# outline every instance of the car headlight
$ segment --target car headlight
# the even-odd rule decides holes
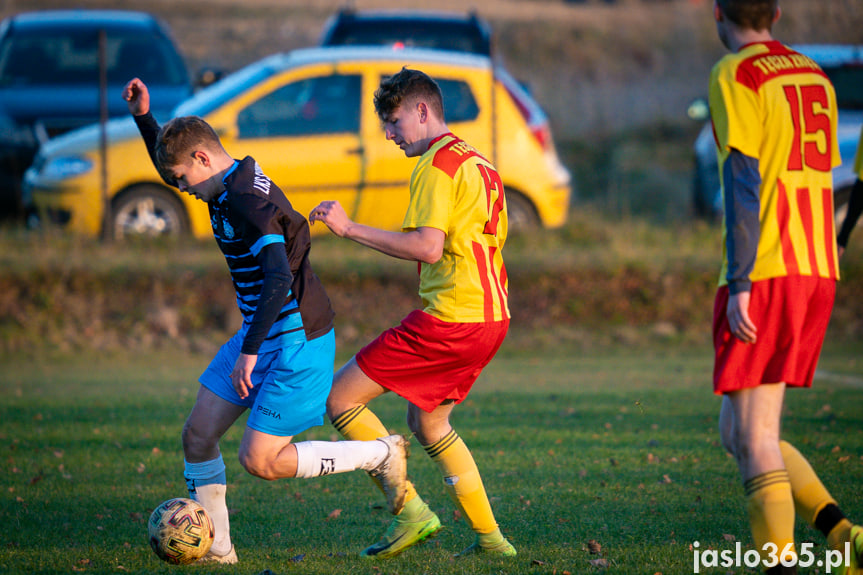
[[[93,162],[85,157],[58,157],[47,160],[41,170],[41,177],[48,180],[61,180],[81,175],[86,173],[93,169]]]

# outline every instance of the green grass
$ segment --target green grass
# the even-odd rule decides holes
[[[381,497],[361,472],[308,480],[265,482],[247,475],[235,460],[243,426],[231,428],[222,445],[228,467],[232,534],[242,561],[237,567],[194,567],[195,572],[328,574],[601,573],[590,561],[606,559],[608,573],[692,573],[691,542],[718,549],[733,549],[731,538],[748,546],[750,539],[736,467],[718,444],[716,418],[720,402],[710,391],[711,353],[702,347],[608,348],[582,355],[575,349],[554,348],[539,353],[508,344],[479,380],[469,400],[455,411],[454,425],[475,454],[500,525],[520,551],[514,560],[450,557],[473,540],[467,525],[454,519],[454,506],[445,495],[437,470],[415,442],[410,472],[419,490],[441,516],[445,528],[437,538],[390,561],[362,561],[355,553],[378,536],[388,519]],[[209,358],[161,351],[151,355],[54,356],[37,363],[6,362],[0,381],[0,518],[0,573],[175,573],[182,569],[159,563],[146,544],[146,518],[160,501],[184,494],[179,431],[195,397],[197,375]],[[863,441],[858,415],[863,409],[863,363],[854,344],[827,346],[820,367],[824,374],[812,390],[790,392],[785,419],[786,436],[806,454],[851,517],[863,518],[863,502],[858,498]],[[397,397],[382,397],[371,406],[394,431],[406,432],[403,403]],[[815,556],[823,550],[823,537],[801,524],[798,539],[816,542]],[[299,439],[335,439],[330,424],[306,432]],[[587,552],[589,539],[601,544],[600,556]],[[327,517],[340,508],[338,519]]]
[[[468,401],[456,410],[453,424],[475,454],[500,526],[520,551],[516,559],[451,558],[474,538],[445,494],[438,471],[415,442],[409,472],[445,525],[436,539],[387,562],[365,562],[355,554],[378,537],[389,521],[381,497],[362,473],[270,483],[248,476],[235,459],[243,426],[229,430],[222,445],[228,469],[232,533],[242,561],[237,567],[174,568],[158,561],[146,543],[146,519],[161,501],[185,494],[179,430],[194,400],[198,376],[229,325],[182,319],[180,334],[173,339],[149,327],[146,312],[164,299],[191,319],[216,313],[197,304],[227,290],[223,303],[236,314],[221,256],[211,242],[108,245],[55,234],[0,230],[0,397],[0,574],[95,573],[274,573],[388,575],[609,573],[663,575],[692,573],[692,544],[722,550],[751,541],[737,468],[719,445],[716,423],[720,402],[710,389],[709,313],[720,250],[718,228],[698,221],[658,227],[651,218],[611,217],[600,207],[579,205],[564,229],[511,238],[506,254],[515,311],[545,317],[541,323],[516,322],[503,348],[478,382]],[[811,461],[850,517],[863,520],[859,488],[863,455],[863,360],[860,356],[860,290],[863,273],[863,234],[858,234],[843,261],[843,278],[817,382],[813,390],[789,392],[784,433]],[[312,262],[335,298],[339,333],[346,334],[359,315],[402,317],[414,289],[416,267],[326,236],[315,240]],[[689,316],[677,331],[659,330],[652,320],[641,321],[636,306],[671,306]],[[394,431],[407,432],[402,400],[384,396],[371,406]],[[610,300],[609,294],[620,294],[621,310],[586,303],[575,321],[552,305]],[[368,339],[360,322],[353,337],[342,336],[339,363]],[[823,556],[823,537],[800,523],[797,540],[816,542],[815,556]],[[297,439],[337,439],[336,431],[327,423]],[[547,289],[574,276],[573,289],[593,286],[601,295]],[[601,544],[602,554],[588,553],[591,539]],[[544,310],[541,299],[554,299]]]

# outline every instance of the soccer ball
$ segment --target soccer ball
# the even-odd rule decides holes
[[[185,498],[175,498],[164,502],[153,511],[148,522],[149,542],[156,555],[161,559],[172,564],[189,564],[206,555],[214,541],[214,527],[211,519],[205,509],[196,501]]]

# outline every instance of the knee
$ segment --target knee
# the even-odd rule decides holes
[[[218,438],[208,436],[206,432],[194,424],[191,420],[187,420],[184,425],[181,435],[184,453],[188,460],[190,457],[199,460],[211,451],[213,447],[218,444]]]
[[[327,398],[326,409],[328,419],[333,422],[348,411],[366,405],[364,404],[331,396]]]
[[[758,462],[769,462],[781,466],[781,457],[779,447],[779,439],[778,435],[769,430],[759,429],[742,430],[737,427],[722,433],[722,442],[724,447],[735,459],[739,467],[746,469]]]
[[[748,459],[751,452],[751,446],[746,442],[740,429],[733,425],[723,425],[721,421],[720,428],[720,435],[721,443],[725,450],[734,457],[738,463],[743,463]]]
[[[409,411],[407,418],[407,423],[408,427],[422,446],[427,446],[434,444],[448,434],[452,429],[448,421],[429,420],[413,412]]]
[[[239,462],[248,473],[254,476],[268,481],[272,481],[279,478],[268,459],[259,457],[252,454],[246,450],[241,449],[238,455]]]
[[[406,422],[409,429],[421,444],[425,446],[435,442],[431,439],[431,435],[429,427],[417,413],[412,410],[409,410],[406,417]]]

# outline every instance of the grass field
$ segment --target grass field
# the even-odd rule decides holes
[[[266,483],[245,473],[235,459],[243,426],[230,430],[222,444],[228,469],[232,533],[242,562],[234,567],[174,567],[161,563],[147,546],[146,521],[153,508],[166,499],[185,495],[180,430],[196,394],[197,378],[228,326],[207,319],[215,299],[234,307],[222,260],[213,244],[102,245],[52,234],[0,233],[0,484],[0,574],[139,573],[337,574],[392,575],[621,573],[627,575],[692,573],[695,541],[699,549],[730,550],[751,542],[736,466],[719,445],[716,422],[720,401],[710,391],[709,313],[718,255],[717,229],[700,222],[658,227],[648,221],[607,216],[580,208],[563,230],[515,238],[506,244],[515,325],[502,349],[455,414],[454,425],[475,455],[501,527],[520,552],[514,560],[451,557],[474,540],[445,493],[437,470],[415,441],[409,474],[445,524],[438,538],[389,561],[367,562],[356,553],[377,538],[389,522],[381,496],[362,473]],[[790,392],[785,418],[786,437],[807,455],[850,517],[863,519],[859,490],[863,456],[863,359],[860,355],[860,292],[863,275],[863,234],[857,234],[844,260],[840,295],[814,390]],[[313,260],[334,300],[341,337],[339,364],[384,323],[398,320],[414,302],[415,267],[331,239],[316,240]],[[371,405],[392,431],[406,433],[403,402],[385,396]],[[146,311],[163,307],[177,312],[176,335],[154,329]],[[822,535],[800,523],[797,541],[813,541],[816,558],[825,555]],[[335,439],[337,434],[328,423],[297,439]],[[700,570],[724,575],[728,569]]]
[[[702,548],[733,549],[735,542],[750,545],[741,488],[733,461],[724,454],[714,427],[720,401],[709,391],[711,356],[707,348],[612,347],[586,354],[561,348],[529,353],[507,344],[456,414],[454,424],[476,456],[501,527],[520,551],[514,560],[451,557],[472,541],[472,535],[444,493],[437,470],[415,442],[409,471],[420,491],[442,518],[445,528],[436,539],[384,563],[361,560],[355,553],[378,536],[388,522],[381,496],[362,473],[268,483],[247,475],[234,459],[243,427],[232,428],[222,443],[228,469],[232,533],[242,561],[238,566],[181,568],[160,563],[146,545],[146,521],[152,509],[163,500],[185,494],[179,432],[195,396],[197,375],[209,358],[169,352],[72,357],[58,355],[32,362],[6,362],[0,381],[0,489],[0,573],[173,573],[183,571],[238,573],[368,574],[535,573],[692,573],[694,541]],[[825,348],[815,389],[790,393],[785,418],[786,434],[810,459],[851,517],[863,518],[863,502],[858,497],[863,441],[859,415],[863,409],[863,368],[857,344],[833,344]],[[401,400],[385,396],[372,406],[393,431],[407,432]],[[824,549],[821,535],[800,524],[798,541],[814,541],[816,558]],[[330,424],[305,432],[300,439],[337,437]],[[599,543],[600,553],[589,552],[590,541]]]
[[[620,10],[597,1],[584,5],[534,0],[491,0],[480,7],[502,36],[505,61],[549,112],[561,155],[574,174],[581,200],[598,205],[608,219],[576,205],[573,222],[560,232],[510,240],[506,248],[514,296],[543,322],[515,329],[453,422],[476,456],[501,527],[520,552],[516,559],[451,558],[473,539],[446,496],[437,470],[414,440],[410,472],[420,492],[445,522],[439,537],[390,561],[366,562],[355,554],[378,537],[389,521],[381,497],[362,473],[268,483],[247,475],[235,459],[243,427],[230,430],[222,444],[228,469],[232,532],[242,562],[234,567],[171,567],[156,560],[146,541],[146,518],[161,501],[185,494],[180,429],[195,397],[197,378],[223,334],[213,333],[233,302],[221,258],[213,245],[137,247],[102,245],[51,236],[0,233],[0,533],[0,574],[177,573],[416,575],[483,574],[692,574],[693,548],[724,550],[751,543],[737,468],[718,443],[716,421],[720,401],[710,392],[709,301],[719,259],[719,230],[689,219],[691,144],[696,126],[680,123],[691,92],[699,96],[719,47],[709,16],[709,2],[618,2]],[[863,368],[860,309],[863,293],[863,231],[843,261],[842,305],[813,390],[789,393],[784,434],[808,457],[850,517],[863,520],[860,480],[863,475]],[[324,20],[342,0],[221,2],[129,0],[122,7],[147,9],[167,18],[194,70],[204,64],[234,69],[273,51],[313,43]],[[355,321],[356,315],[401,317],[412,289],[415,268],[361,254],[342,242],[316,241],[314,260],[342,317],[342,359],[380,325]],[[789,1],[781,36],[792,42],[859,38],[860,11],[850,2]],[[394,432],[408,432],[399,398],[383,397],[371,406]],[[26,9],[68,6],[68,0],[8,1],[2,4],[2,15]],[[799,523],[797,540],[816,542],[815,556],[825,554],[822,535]],[[153,310],[176,313],[178,336],[152,321]],[[337,438],[328,424],[303,434],[298,440]],[[552,284],[580,287],[563,278],[575,278],[594,291],[567,294]],[[356,290],[365,286],[392,288],[358,303]],[[414,6],[462,9],[460,1],[422,1]],[[359,0],[360,8],[401,5],[390,0]],[[687,317],[645,313],[672,306],[684,310]],[[112,0],[80,0],[84,7],[115,6]],[[618,298],[621,308],[608,310],[597,303]],[[756,570],[702,569],[716,574]],[[543,286],[519,280],[541,276]]]

